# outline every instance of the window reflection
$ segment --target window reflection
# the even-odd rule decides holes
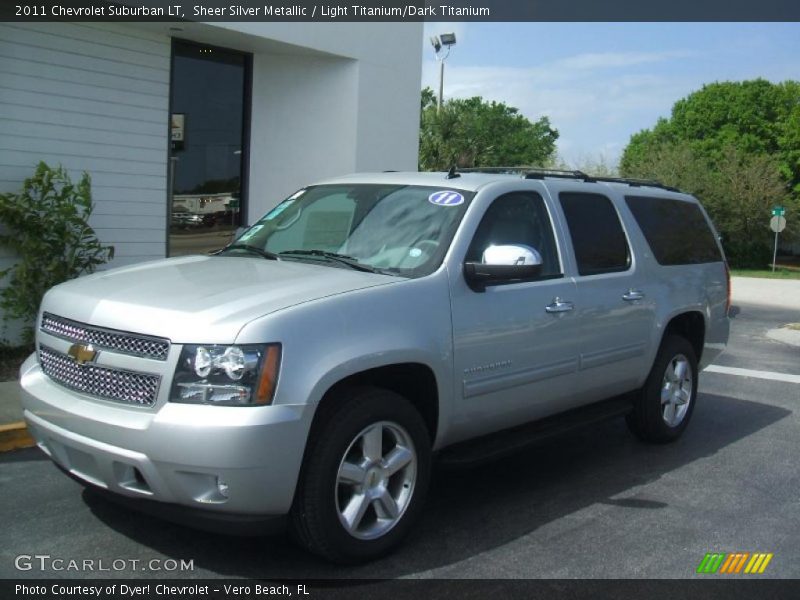
[[[243,221],[242,209],[243,131],[246,97],[247,57],[242,54],[213,47],[177,41],[173,47],[173,66],[171,90],[171,118],[169,256],[205,253],[218,249],[229,242],[233,234]]]

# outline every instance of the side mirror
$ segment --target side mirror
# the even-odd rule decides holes
[[[492,245],[484,251],[482,262],[467,262],[464,266],[464,273],[465,279],[470,288],[479,292],[484,292],[487,285],[516,281],[521,281],[534,278],[540,274],[542,266],[542,258],[539,252],[533,248],[523,245]]]
[[[235,231],[232,237],[232,240],[236,240],[250,228],[249,226],[239,226]]]

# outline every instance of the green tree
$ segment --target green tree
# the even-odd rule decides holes
[[[436,96],[434,92],[430,87],[427,87],[422,90],[421,95],[421,108],[424,112],[428,107],[437,107],[437,100]]]
[[[519,166],[545,163],[553,158],[558,131],[551,127],[548,117],[543,117],[534,122],[521,115],[517,109],[498,102],[488,102],[479,97],[447,100],[439,110],[432,90],[425,88],[421,96],[421,115],[419,165],[420,170],[443,170],[455,165],[460,167]]]
[[[73,183],[67,171],[61,166],[53,168],[40,161],[33,176],[26,179],[20,192],[0,194],[0,223],[3,227],[0,237],[0,245],[9,248],[18,257],[14,265],[0,271],[0,278],[8,277],[7,284],[0,292],[0,307],[4,323],[19,319],[23,323],[22,340],[26,345],[34,342],[34,323],[43,295],[52,286],[90,272],[114,257],[114,247],[101,244],[88,222],[93,210],[90,175],[84,172],[77,184]]]
[[[585,153],[569,161],[558,154],[550,160],[543,164],[543,167],[560,170],[576,170],[595,177],[619,177],[618,169],[615,164],[609,163],[608,159],[601,153],[593,154]]]
[[[762,266],[769,261],[772,235],[768,227],[771,206],[786,204],[789,224],[785,236],[792,240],[800,231],[797,221],[800,217],[800,83],[792,81],[774,84],[762,79],[749,81],[713,83],[675,103],[669,119],[659,119],[653,128],[633,135],[621,158],[620,169],[623,176],[654,178],[697,195],[703,202],[721,233],[731,263],[738,266]]]

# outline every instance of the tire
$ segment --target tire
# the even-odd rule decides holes
[[[421,511],[429,484],[431,465],[430,439],[426,425],[418,411],[401,395],[378,388],[354,388],[345,392],[322,408],[313,426],[291,513],[291,532],[298,542],[312,552],[334,562],[346,564],[365,562],[383,556],[393,549],[408,532]]]
[[[631,431],[643,441],[654,443],[667,443],[676,440],[687,427],[692,415],[696,401],[698,382],[698,373],[697,360],[694,349],[690,342],[681,336],[668,335],[662,342],[649,376],[641,390],[635,393],[633,410],[627,417],[627,423]]]

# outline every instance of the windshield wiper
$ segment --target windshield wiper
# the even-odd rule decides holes
[[[289,250],[280,252],[280,255],[313,256],[322,257],[348,266],[353,269],[373,273],[380,273],[383,271],[365,264],[359,263],[357,259],[351,256],[322,250],[314,249],[311,250],[303,249],[297,250]]]
[[[225,247],[222,251],[235,250],[245,250],[271,260],[280,260],[279,255],[245,243],[235,243]]]

